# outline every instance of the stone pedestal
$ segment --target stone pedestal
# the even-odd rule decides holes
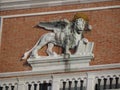
[[[93,60],[93,55],[80,56],[72,55],[73,56],[68,57],[70,56],[58,56],[56,57],[46,56],[38,58],[30,58],[28,59],[28,63],[32,66],[32,70],[35,71],[48,72],[52,73],[55,72],[59,72],[63,71],[61,72],[70,71],[79,70],[80,68],[89,66],[89,62],[90,62],[92,58]]]

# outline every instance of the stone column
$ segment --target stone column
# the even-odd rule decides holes
[[[18,86],[18,90],[26,90],[25,82],[23,81],[19,81]]]
[[[58,77],[54,76],[51,77],[53,78],[52,85],[52,90],[60,90],[60,79]]]
[[[87,81],[87,89],[85,90],[94,90],[95,88],[95,76],[91,73],[87,73],[88,76]]]

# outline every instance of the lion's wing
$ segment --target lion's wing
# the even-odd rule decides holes
[[[45,22],[40,22],[38,25],[38,26],[43,28],[47,30],[54,30],[52,31],[57,32],[59,29],[60,31],[66,27],[67,23],[67,22],[63,20],[61,21],[60,19],[59,21]]]

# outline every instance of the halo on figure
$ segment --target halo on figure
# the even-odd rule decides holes
[[[88,16],[82,13],[79,13],[79,12],[75,14],[73,18],[73,22],[74,21],[77,19],[82,18],[86,21],[88,22],[89,21]]]

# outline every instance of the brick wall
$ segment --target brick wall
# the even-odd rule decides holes
[[[27,64],[26,60],[22,61],[20,61],[20,59],[24,52],[32,48],[42,34],[49,32],[40,28],[33,27],[41,21],[49,21],[64,18],[71,20],[75,13],[64,13],[60,14],[55,14],[49,15],[35,16],[25,17],[11,18],[4,19],[3,25],[2,38],[2,43],[0,53],[0,72],[22,71],[31,70],[31,67]],[[85,37],[88,38],[89,41],[93,41],[95,43],[94,50],[95,58],[90,63],[90,65],[108,64],[115,63],[120,63],[120,59],[119,61],[120,55],[120,37],[119,39],[120,33],[119,34],[120,26],[120,9],[108,9],[104,10],[93,11],[81,12],[89,16],[90,22],[91,26],[92,24],[93,29],[91,32],[85,33]],[[52,7],[41,8],[31,9],[20,10],[6,11],[2,11],[0,14],[1,15],[9,15],[18,14],[31,13],[47,11],[62,10],[73,9],[84,8],[101,6],[118,5],[120,4],[120,1],[118,0],[115,1],[98,3],[83,4],[75,5],[60,6]],[[39,54],[44,55],[46,55],[45,51],[46,47],[44,47],[40,52],[39,50]],[[59,47],[55,47],[54,49],[57,53],[61,53]]]

